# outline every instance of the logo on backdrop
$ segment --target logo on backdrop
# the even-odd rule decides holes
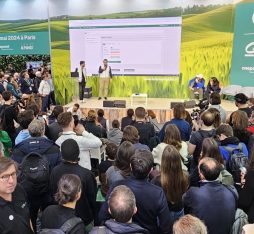
[[[246,51],[245,56],[246,57],[254,57],[254,42],[249,43],[245,48],[245,53]]]

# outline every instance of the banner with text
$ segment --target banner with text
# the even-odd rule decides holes
[[[235,26],[234,37],[233,50],[232,65],[230,78],[231,84],[235,84],[245,86],[254,86],[254,3],[240,3],[236,6],[235,21]]]
[[[46,32],[27,32],[5,33],[0,33],[0,55],[24,55],[28,54],[31,55],[35,54],[39,55],[41,54],[45,55],[49,54],[50,51],[49,46],[49,35],[48,31]]]

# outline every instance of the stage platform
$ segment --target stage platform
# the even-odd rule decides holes
[[[72,102],[64,106],[65,110],[70,107],[75,103],[79,103],[81,109],[84,116],[85,117],[90,109],[95,109],[96,111],[99,109],[103,109],[105,113],[105,117],[109,120],[110,124],[114,119],[120,120],[121,118],[126,116],[127,109],[131,108],[135,109],[138,106],[142,106],[155,112],[157,119],[159,123],[163,123],[173,118],[173,113],[171,108],[170,110],[170,102],[184,102],[184,99],[178,99],[156,98],[148,98],[146,107],[144,101],[139,103],[135,101],[135,105],[131,106],[131,98],[127,98],[111,97],[107,100],[126,100],[126,108],[113,108],[103,107],[103,99],[99,100],[96,96],[91,98],[87,99],[86,98],[84,103],[77,101]],[[221,105],[227,112],[229,114],[237,109],[233,101],[223,100]],[[186,109],[191,112],[193,108],[192,109]]]

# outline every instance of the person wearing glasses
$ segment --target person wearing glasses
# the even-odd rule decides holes
[[[16,163],[12,160],[8,158],[4,157],[0,157],[0,233],[6,233],[11,234],[24,233],[28,234],[33,233],[31,226],[29,210],[28,205],[26,198],[25,192],[21,186],[17,182],[17,167]]]

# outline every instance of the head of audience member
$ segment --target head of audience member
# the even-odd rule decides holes
[[[4,157],[5,156],[4,153],[4,147],[1,141],[0,143],[0,157]]]
[[[147,113],[148,117],[150,117],[152,119],[156,119],[156,115],[153,110],[148,110]]]
[[[71,112],[64,112],[60,114],[59,115],[57,119],[58,124],[63,128],[63,131],[73,131],[74,127],[75,127],[74,123],[74,119]]]
[[[137,121],[145,121],[146,113],[147,115],[145,108],[141,107],[137,107],[135,110],[135,116]]]
[[[239,93],[234,96],[235,104],[238,108],[244,108],[248,107],[248,100],[249,100],[247,96],[243,93]]]
[[[130,162],[131,166],[131,170],[134,177],[139,180],[146,179],[149,175],[153,167],[154,161],[153,157],[151,152],[147,150],[136,150],[134,155],[131,158]]]
[[[96,122],[96,120],[97,116],[95,110],[90,110],[88,111],[87,120],[90,122]]]
[[[249,120],[247,115],[246,112],[239,110],[238,110],[232,113],[232,122],[231,122],[233,129],[244,130],[248,127],[249,123]]]
[[[17,81],[19,78],[19,73],[15,72],[13,76],[15,81]]]
[[[80,107],[81,106],[77,103],[76,102],[73,106],[73,107],[72,111],[75,112],[77,112]]]
[[[199,176],[202,181],[213,181],[217,180],[220,174],[221,170],[221,166],[219,162],[215,159],[213,158],[205,157],[199,161],[198,168],[199,172]]]
[[[230,125],[226,124],[221,124],[216,130],[216,134],[217,138],[221,141],[225,140],[227,138],[232,137],[234,136],[233,129]]]
[[[8,73],[4,74],[4,78],[3,79],[7,81],[8,81],[8,79],[10,76],[10,74],[6,74]]]
[[[109,212],[115,221],[121,223],[130,223],[132,220],[132,216],[137,213],[136,201],[135,196],[131,189],[126,186],[122,185],[115,187],[111,193],[108,200]]]
[[[198,218],[188,214],[179,218],[174,224],[173,227],[173,234],[208,234],[207,229],[204,223],[199,219]]]
[[[50,118],[52,118],[57,119],[60,114],[64,112],[63,106],[59,105],[56,105],[52,111],[51,116],[50,114]]]
[[[55,195],[55,199],[58,203],[60,205],[64,206],[68,204],[69,206],[70,207],[74,209],[77,201],[80,199],[82,187],[81,181],[79,177],[79,176],[72,174],[64,174],[59,181],[58,186],[57,192]]]
[[[97,114],[99,118],[103,118],[104,116],[104,110],[102,109],[98,109]]]
[[[209,127],[214,127],[215,117],[215,115],[209,111],[207,110],[208,111],[204,111],[201,115],[202,126]]]
[[[192,119],[190,114],[186,109],[185,111],[185,116],[186,114],[185,121],[187,121],[190,125],[192,128],[193,124]]]
[[[134,110],[132,109],[128,109],[127,112],[127,117],[132,118],[134,114]]]
[[[35,118],[37,118],[39,114],[40,111],[38,105],[35,103],[31,103],[27,105],[26,110],[32,110],[34,114]]]
[[[175,146],[177,150],[180,150],[182,147],[180,131],[179,130],[175,124],[168,124],[165,129],[165,133],[164,140],[163,142],[169,145],[171,145]]]
[[[214,114],[214,128],[218,128],[221,124],[221,118],[219,110],[215,108],[210,108],[206,111],[212,112],[210,113]]]
[[[215,77],[211,77],[209,81],[210,85],[213,86],[219,86],[219,80]]]
[[[31,137],[43,137],[45,133],[45,124],[44,120],[35,119],[29,124],[28,129],[29,133]]]
[[[23,75],[25,80],[31,79],[30,78],[29,73],[28,72],[24,72]]]
[[[78,144],[74,139],[66,139],[61,145],[61,153],[63,161],[68,162],[74,163],[78,163],[80,159],[79,157],[80,151]]]
[[[224,163],[223,159],[220,152],[218,144],[214,138],[206,138],[203,140],[202,147],[202,148],[200,160],[203,158],[207,157],[216,159],[219,163],[223,165]]]
[[[172,203],[177,203],[181,201],[182,200],[182,196],[186,191],[188,187],[188,177],[184,175],[184,173],[182,169],[181,160],[181,156],[178,150],[172,145],[168,145],[164,150],[162,155],[161,162],[161,183],[162,187],[165,192],[168,201]]]
[[[113,160],[115,160],[117,153],[118,148],[116,144],[111,142],[107,144],[106,145],[106,149],[105,147],[106,154],[108,159]]]
[[[220,105],[221,103],[221,98],[219,93],[214,92],[210,94],[210,98],[209,101],[211,105]]]
[[[139,134],[137,128],[133,126],[129,125],[127,126],[123,129],[123,141],[128,141],[132,143],[133,144],[135,144],[139,142]]]
[[[130,160],[132,156],[135,152],[135,150],[131,142],[127,141],[124,141],[118,148],[114,164],[116,168],[120,170],[121,175],[125,177],[129,176],[131,170],[130,167]]]
[[[28,129],[29,124],[34,120],[34,112],[31,110],[27,110],[20,112],[18,115],[18,122],[20,125],[22,129]]]
[[[4,99],[5,103],[8,103],[8,105],[10,101],[11,102],[13,98],[13,96],[11,92],[9,91],[4,91],[2,94],[2,98]]]
[[[112,128],[114,128],[119,129],[120,125],[120,122],[116,119],[112,121]]]
[[[15,162],[9,158],[5,157],[0,157],[0,197],[1,197],[7,201],[11,201],[12,197],[12,193],[13,193],[16,187],[17,183],[17,166]]]
[[[14,79],[12,75],[8,76],[7,79],[8,83],[13,83]]]
[[[35,74],[36,77],[41,78],[41,72],[40,71],[36,71]]]
[[[185,108],[183,104],[181,103],[179,103],[175,105],[173,109],[173,114],[175,119],[185,119],[186,115]]]
[[[80,61],[80,67],[83,68],[85,67],[85,61]]]

